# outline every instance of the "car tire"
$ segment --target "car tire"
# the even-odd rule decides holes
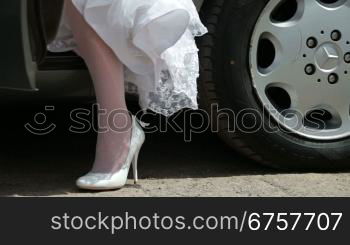
[[[200,14],[204,24],[208,27],[209,33],[197,41],[200,51],[200,63],[199,96],[201,107],[209,113],[213,114],[213,118],[219,118],[212,121],[212,128],[217,129],[218,136],[234,149],[248,157],[265,165],[279,169],[324,171],[328,170],[343,169],[350,166],[350,138],[328,141],[308,139],[278,126],[279,130],[275,130],[278,124],[271,116],[263,117],[265,110],[258,98],[252,83],[249,61],[249,53],[251,40],[255,25],[269,0],[211,0],[205,2]],[[237,125],[244,124],[249,126],[232,128],[229,114],[220,112],[228,109],[232,110],[236,116],[235,121]],[[238,118],[241,111],[250,111],[244,118]],[[243,128],[254,128],[250,133],[241,129]],[[214,105],[218,105],[218,110],[213,111]],[[257,124],[261,126],[255,128]]]

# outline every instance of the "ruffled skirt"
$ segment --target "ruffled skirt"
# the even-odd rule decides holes
[[[197,109],[197,80],[199,73],[198,51],[194,37],[203,35],[208,31],[201,22],[192,0],[72,0],[85,19],[98,34],[112,49],[125,67],[125,80],[136,85],[141,108],[145,110],[150,109],[167,117],[184,108]],[[76,45],[66,17],[63,15],[59,30],[56,39],[48,45],[48,49],[53,52],[63,52],[75,49]]]

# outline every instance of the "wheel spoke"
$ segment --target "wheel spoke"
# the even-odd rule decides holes
[[[350,120],[349,107],[349,103],[346,104],[341,102],[342,101],[338,101],[334,103],[331,103],[329,111],[336,120],[340,120],[342,125],[340,126],[343,127],[347,127],[347,130],[349,130],[350,126]],[[327,110],[327,107],[326,108]]]
[[[271,67],[267,69],[267,72],[276,66],[280,65],[293,64],[296,60],[300,51],[301,45],[301,34],[298,27],[298,24],[294,22],[278,23],[273,23],[269,17],[262,18],[260,37],[263,39],[267,39],[274,45],[275,51],[275,58],[274,62]]]
[[[290,87],[295,87],[296,83],[298,83],[298,81],[296,81],[297,77],[296,75],[295,77],[296,72],[298,72],[297,67],[294,66],[290,64],[277,64],[271,67],[270,66],[270,71],[268,73],[264,74],[265,73],[259,73],[258,75],[258,79],[259,77],[261,83],[267,87],[267,86],[275,84],[282,84],[287,85]]]
[[[347,107],[343,110],[345,111],[340,111],[340,116],[342,123],[341,127],[342,127],[345,132],[348,131],[349,131],[350,125],[350,120],[349,107]]]
[[[324,7],[322,7],[322,3],[321,3],[316,0],[299,0],[300,4],[302,4],[303,12],[303,17],[302,15],[301,19],[306,19],[308,20],[313,17],[311,16],[310,16],[312,12],[312,16],[313,15],[317,13],[320,14],[320,12],[323,12],[324,14]],[[316,18],[319,18],[319,16],[316,16]]]
[[[341,10],[344,8],[348,8],[350,4],[348,0],[340,0],[336,1],[333,3],[326,4],[326,3],[319,2],[316,0],[297,0],[300,2],[298,3],[302,5],[304,15],[301,17],[306,17],[309,23],[311,18],[315,18],[319,21],[319,16],[321,16],[329,13],[330,9],[332,9],[332,11],[336,11]]]
[[[315,104],[310,96],[304,97],[306,96],[300,96],[302,95],[298,94],[298,97],[292,98],[292,102],[291,109],[297,113],[299,115],[303,117],[306,116],[307,113],[311,111],[310,110],[314,108],[314,104]]]

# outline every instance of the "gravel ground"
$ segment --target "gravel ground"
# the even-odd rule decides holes
[[[75,197],[85,196],[94,197],[143,197],[186,196],[192,197],[207,196],[232,196],[236,197],[259,196],[350,196],[350,173],[295,173],[281,172],[263,167],[240,156],[227,147],[214,136],[208,133],[195,136],[191,143],[184,143],[182,135],[173,133],[148,135],[146,143],[140,156],[139,169],[141,179],[139,185],[134,186],[131,181],[124,189],[110,192],[82,192],[77,189],[74,184],[75,179],[89,170],[94,155],[95,135],[70,135],[60,132],[47,136],[32,136],[23,132],[23,120],[17,120],[15,124],[7,120],[1,123],[3,145],[0,151],[0,196],[52,196]]]

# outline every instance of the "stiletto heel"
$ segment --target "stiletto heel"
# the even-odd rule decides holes
[[[126,183],[131,164],[133,168],[134,179],[135,185],[138,181],[138,173],[137,168],[139,152],[145,140],[145,135],[140,125],[135,117],[133,116],[133,122],[131,138],[129,152],[125,162],[119,171],[114,173],[91,173],[91,172],[77,180],[77,186],[82,189],[93,190],[110,190],[122,188]]]
[[[138,158],[140,150],[140,148],[136,153],[133,160],[132,165],[133,169],[134,183],[135,184],[139,183],[138,182]]]

